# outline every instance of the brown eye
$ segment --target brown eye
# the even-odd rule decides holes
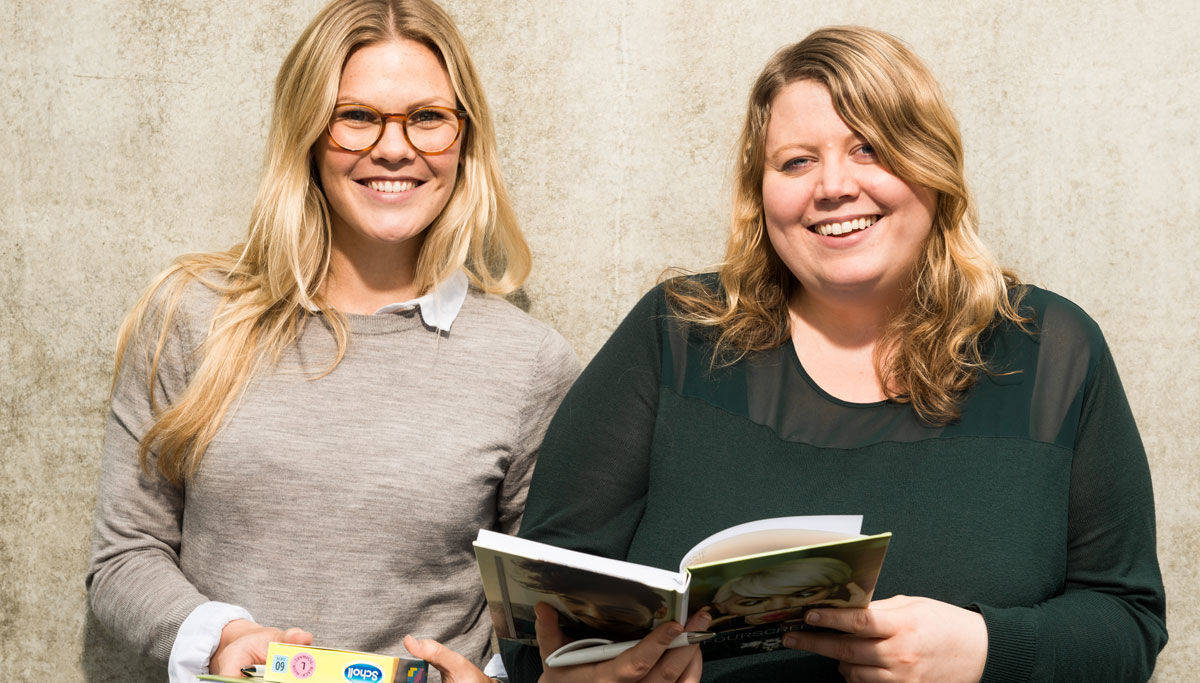
[[[335,110],[334,117],[334,122],[349,125],[377,125],[379,121],[378,115],[373,111],[369,109],[360,107],[346,107]]]

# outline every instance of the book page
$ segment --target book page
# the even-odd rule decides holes
[[[818,544],[860,535],[862,515],[829,515],[825,516],[800,516],[763,519],[731,527],[710,536],[694,546],[682,559],[680,565],[681,572],[692,566],[783,549]]]

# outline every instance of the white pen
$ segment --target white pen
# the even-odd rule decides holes
[[[560,667],[604,661],[614,658],[635,646],[641,641],[637,640],[614,643],[601,639],[584,639],[566,645],[547,656],[545,663],[547,667]],[[672,640],[667,649],[689,646],[703,642],[715,636],[713,632],[685,632]]]

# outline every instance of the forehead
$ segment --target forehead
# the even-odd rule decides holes
[[[828,89],[822,84],[813,80],[800,80],[788,84],[780,89],[770,104],[770,117],[767,127],[767,149],[786,144],[818,145],[830,142],[839,142],[856,137],[855,132],[850,129],[834,108]]]
[[[366,45],[354,51],[346,62],[339,81],[338,102],[353,101],[371,105],[389,111],[402,110],[410,105],[435,103],[453,106],[455,98],[448,74],[435,53],[423,44],[409,39],[399,39]]]
[[[631,596],[624,594],[615,594],[602,591],[595,592],[585,590],[583,591],[574,591],[569,595],[563,595],[570,602],[582,602],[615,608],[630,609],[644,609],[640,602]]]

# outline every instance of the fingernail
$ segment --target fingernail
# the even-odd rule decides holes
[[[819,623],[821,616],[818,612],[814,611],[809,611],[805,616],[805,620],[808,624],[812,624],[814,625]]]
[[[783,637],[783,644],[787,647],[793,648],[797,646],[798,642],[798,638],[792,634],[788,634]]]
[[[699,621],[698,630],[706,630],[712,621],[712,617],[710,613],[704,610],[701,615]]]
[[[676,637],[683,633],[683,626],[677,623],[672,623],[668,630],[668,635],[672,638]]]

